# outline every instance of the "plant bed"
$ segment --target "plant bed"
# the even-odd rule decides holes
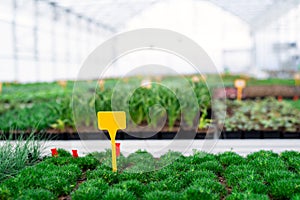
[[[242,139],[262,139],[263,137],[263,133],[260,131],[244,131],[242,137]]]
[[[277,131],[269,130],[265,130],[267,131],[262,131],[263,139],[275,139],[282,138],[282,131]]]
[[[0,130],[6,133],[16,130],[29,133],[33,131],[51,133],[58,139],[77,139],[71,98],[72,96],[72,82],[69,82],[67,88],[62,88],[55,83],[32,84],[20,85],[14,84],[9,86],[5,85],[0,100]],[[134,77],[124,86],[123,90],[116,97],[120,99],[120,104],[124,105],[126,98],[123,96],[127,94],[131,87],[138,88],[129,100],[130,111],[126,113],[128,120],[127,124],[129,128],[135,125],[150,125],[154,130],[159,123],[161,115],[160,109],[155,114],[150,116],[149,108],[157,104],[161,105],[166,111],[168,115],[161,132],[177,132],[178,128],[187,130],[194,129],[199,123],[199,128],[206,128],[210,125],[211,119],[211,100],[209,91],[204,82],[191,83],[198,100],[199,106],[188,107],[184,108],[192,112],[183,112],[174,94],[163,87],[156,85],[148,89],[139,87],[141,82],[140,78]],[[280,102],[276,99],[263,99],[265,100],[245,101],[226,101],[226,117],[224,125],[227,131],[237,131],[252,130],[259,131],[264,129],[281,130],[285,132],[293,132],[300,129],[299,119],[300,115],[299,108],[299,101],[288,101],[284,100]],[[105,90],[101,91],[98,87],[96,91],[91,87],[96,94],[92,99],[86,100],[89,102],[88,106],[83,103],[82,107],[95,110],[95,112],[102,110],[111,110],[111,97],[114,86],[119,80],[113,79],[105,80]],[[93,133],[97,131],[97,122],[96,117],[86,117],[84,108],[79,115],[83,118],[75,121],[84,127],[79,129],[79,132]],[[249,86],[270,85],[270,83],[282,84],[285,87],[273,87],[275,91],[280,91],[286,87],[293,87],[293,80],[257,80],[249,79]],[[166,84],[172,85],[176,90],[181,91],[185,90],[181,84],[173,85],[178,82],[178,77],[166,78]],[[300,90],[294,87],[294,90],[286,90],[282,97],[288,97],[287,93],[296,95]],[[190,105],[190,98],[183,96],[184,105]],[[216,102],[212,108],[216,108],[219,106]],[[126,135],[121,135],[121,139],[126,139]],[[217,116],[217,111],[214,109],[214,116]],[[214,123],[218,123],[218,119],[213,119]],[[233,84],[233,79],[226,80]],[[157,138],[164,138],[158,134]],[[90,138],[99,138],[96,135]],[[272,88],[267,89],[272,92]],[[180,122],[183,126],[179,127]]]
[[[300,96],[300,87],[292,86],[271,85],[267,85],[269,86],[248,86],[243,89],[243,93],[242,98],[245,99],[265,98],[268,97],[278,97],[278,96],[282,97],[286,99],[293,99],[294,96]],[[224,94],[223,89],[215,89],[214,94],[214,98],[218,98],[237,99],[237,92],[236,88],[232,87],[227,87],[225,88],[225,92]]]
[[[243,132],[241,131],[226,131],[222,132],[222,139],[242,139]]]
[[[169,152],[159,158],[155,158],[147,152],[139,150],[127,157],[121,156],[117,158],[118,172],[111,172],[110,151],[93,153],[84,157],[72,158],[68,152],[60,150],[58,157],[46,157],[38,164],[25,168],[13,177],[0,181],[0,199],[72,199],[76,200],[97,199],[113,200],[118,199],[139,199],[143,200],[162,199],[177,199],[182,200],[199,199],[297,199],[300,194],[300,170],[299,166],[300,152],[288,151],[279,154],[269,151],[263,151],[255,152],[243,157],[233,152],[227,152],[219,154],[212,154],[197,152],[190,156],[183,156],[177,152]]]
[[[198,132],[186,131],[181,131],[177,132],[171,131],[165,131],[156,133],[150,132],[132,132],[127,133],[123,131],[118,131],[116,139],[121,140],[152,140],[175,139],[198,139],[213,138],[213,134],[207,133],[207,130],[203,130]],[[300,132],[293,132],[265,130],[258,130],[253,131],[222,131],[218,139],[300,139]],[[35,133],[36,138],[47,140],[105,140],[110,139],[109,135],[107,131],[102,132],[84,132],[79,134],[74,132],[74,133],[66,132],[68,133],[49,133],[45,132],[41,133]],[[17,140],[21,138],[25,139],[31,135],[30,133],[23,133],[2,133],[2,137],[0,137],[0,140],[5,140],[9,137],[13,140]]]
[[[283,132],[283,138],[286,139],[300,139],[300,132],[299,131],[297,132]]]

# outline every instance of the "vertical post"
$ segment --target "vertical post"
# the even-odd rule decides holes
[[[250,64],[251,69],[256,69],[257,65],[257,59],[256,52],[257,48],[256,39],[256,35],[254,31],[252,29],[250,33],[253,45],[251,51],[251,60],[252,62]]]
[[[19,63],[18,60],[18,56],[17,33],[16,27],[17,13],[17,0],[13,0],[12,3],[12,10],[13,14],[12,25],[12,36],[13,50],[14,68],[14,81],[18,82],[18,73],[19,75],[18,68]]]
[[[71,70],[70,67],[70,10],[66,9],[68,10],[65,10],[66,19],[65,36],[65,43],[66,41],[65,50],[65,63],[67,66],[67,74],[68,74],[67,76],[69,75]],[[66,77],[65,77],[67,79],[72,77]]]
[[[91,21],[90,18],[87,22],[87,27],[86,34],[87,42],[86,40],[87,44],[86,46],[87,48],[86,49],[87,53],[90,49],[91,45],[91,38],[92,34],[91,27]]]
[[[83,43],[81,36],[82,35],[81,30],[81,24],[82,16],[79,15],[77,18],[77,24],[76,22],[77,28],[77,37],[76,35],[77,43],[76,41],[77,45],[77,63],[79,64],[81,62],[81,58],[82,46],[83,48],[82,41]]]
[[[115,172],[117,171],[117,167],[116,154],[116,150],[115,137],[112,137],[111,139],[112,155],[112,171]],[[116,132],[118,131],[115,131],[114,135],[116,135]]]
[[[243,88],[239,87],[237,89],[237,100],[241,101],[242,97],[242,89]]]
[[[56,4],[54,2],[50,3],[50,4],[52,8],[52,18],[51,35],[51,61],[53,65],[53,78],[55,81],[57,77],[56,76],[56,58],[56,28],[57,12]]]
[[[39,81],[40,75],[39,62],[38,45],[38,23],[39,15],[38,4],[38,0],[33,0],[34,2],[34,20],[33,34],[34,44],[34,57],[36,68],[36,80]]]

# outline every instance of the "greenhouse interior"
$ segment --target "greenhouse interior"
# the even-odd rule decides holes
[[[300,0],[114,0],[7,0],[0,3],[0,200],[71,200],[174,200],[224,200],[300,200]]]

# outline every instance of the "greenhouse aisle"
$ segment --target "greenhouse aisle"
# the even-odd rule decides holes
[[[300,151],[300,140],[296,139],[288,140],[271,139],[257,140],[259,139],[251,140],[250,139],[244,140],[236,140],[238,139],[231,140],[227,139],[227,140],[158,140],[128,140],[116,141],[121,143],[121,153],[126,156],[129,154],[134,152],[139,149],[145,150],[149,152],[156,157],[158,157],[164,154],[170,150],[182,152],[185,155],[189,155],[193,154],[193,151],[196,150],[208,152],[213,153],[218,153],[228,151],[233,151],[241,155],[246,155],[252,152],[263,150],[271,150],[277,153],[284,151],[291,150]],[[63,148],[68,150],[77,149],[80,156],[91,152],[100,151],[111,148],[109,140],[88,140],[84,141],[80,141],[50,141],[46,143],[46,149],[45,153],[49,154],[51,148]]]

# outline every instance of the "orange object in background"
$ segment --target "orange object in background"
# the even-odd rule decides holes
[[[78,151],[76,150],[72,150],[72,156],[75,158],[79,157],[78,156]]]
[[[2,92],[2,85],[3,85],[0,81],[0,95]]]
[[[283,99],[282,96],[278,96],[278,101],[281,102],[282,102]]]
[[[196,83],[200,82],[200,78],[197,76],[193,76],[192,78],[192,82],[195,83]]]
[[[105,81],[101,79],[101,80],[98,81],[98,84],[101,91],[104,91],[105,89]]]
[[[57,82],[59,86],[60,85],[62,88],[66,88],[67,84],[67,81],[61,80]]]
[[[58,155],[57,149],[56,148],[52,148],[54,149],[51,149],[52,157],[57,157]]]
[[[299,99],[299,97],[298,96],[294,96],[293,99],[294,101],[298,101]]]
[[[151,89],[152,88],[152,84],[151,79],[143,79],[141,83],[141,87],[148,89]]]

